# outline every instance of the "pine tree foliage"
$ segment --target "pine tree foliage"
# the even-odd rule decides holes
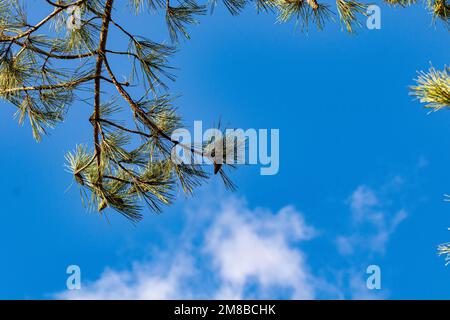
[[[448,73],[448,68],[445,68],[442,72],[432,67],[428,72],[420,72],[418,77],[416,80],[416,85],[411,87],[411,94],[419,99],[420,102],[425,103],[425,107],[436,111],[446,108],[450,108],[450,77]]]
[[[420,71],[416,80],[416,84],[410,87],[410,94],[418,99],[424,106],[432,111],[436,111],[450,108],[450,76],[448,72],[450,70],[447,66],[442,70],[436,70],[433,66],[426,72]],[[427,0],[427,6],[433,17],[433,21],[441,20],[448,29],[450,20],[450,5],[447,0]],[[450,243],[445,243],[438,246],[438,255],[445,255],[446,265],[450,264]],[[401,1],[400,5],[405,6],[410,4],[414,1]]]
[[[396,5],[404,7],[412,5],[417,3],[417,0],[385,0],[385,2],[391,5]]]
[[[445,264],[448,265],[450,264],[450,243],[445,243],[438,246],[438,254],[441,255],[445,256]]]
[[[91,210],[102,212],[109,207],[132,221],[141,220],[143,204],[158,212],[172,201],[180,188],[189,195],[213,174],[220,176],[228,188],[236,187],[225,172],[234,167],[225,161],[244,145],[237,141],[229,148],[229,136],[217,141],[206,141],[200,146],[188,146],[171,139],[173,131],[183,125],[174,105],[174,98],[168,93],[167,82],[175,79],[169,62],[181,38],[189,38],[189,26],[198,23],[198,17],[220,4],[213,0],[208,3],[200,3],[195,0],[41,0],[49,14],[32,23],[25,8],[27,1],[15,0],[0,0],[0,97],[14,106],[19,123],[29,122],[35,139],[39,141],[52,128],[65,119],[69,107],[75,103],[87,103],[91,108],[92,144],[80,145],[66,155],[67,167],[80,187],[83,200]],[[333,6],[335,7],[342,25],[348,32],[353,32],[359,24],[358,19],[366,14],[367,4],[351,0],[322,1],[314,0],[255,0],[254,4],[260,12],[274,12],[279,22],[295,21],[304,31],[312,24],[321,29],[327,21],[334,20]],[[131,11],[129,15],[152,11],[164,15],[172,44],[158,43],[139,35],[132,34],[115,16],[115,10],[122,10],[125,3]],[[448,106],[448,77],[446,72],[422,76],[415,93],[433,108]],[[193,156],[205,158],[215,169],[202,165],[172,161],[174,147],[180,147]],[[445,0],[429,1],[428,6],[435,17],[448,23],[448,6]],[[239,14],[251,0],[222,0],[221,4],[233,15]],[[131,76],[127,81],[117,78],[113,61],[121,60],[129,66]],[[121,49],[108,46],[108,38],[114,32],[127,39]],[[386,0],[389,4],[405,6],[415,2]]]

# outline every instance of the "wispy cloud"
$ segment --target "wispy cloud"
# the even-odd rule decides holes
[[[349,205],[351,212],[351,223],[354,229],[350,234],[338,236],[336,240],[337,247],[340,253],[344,255],[349,255],[353,254],[358,250],[365,251],[371,253],[384,254],[388,241],[399,225],[407,216],[406,210],[402,208],[395,210],[391,210],[383,203],[379,199],[374,190],[367,186],[361,185],[352,193],[349,199]]]
[[[158,252],[148,261],[135,262],[130,268],[123,270],[108,268],[96,279],[89,282],[83,281],[81,290],[66,291],[56,294],[55,298],[68,299],[279,299],[345,298],[363,299],[386,298],[389,292],[386,288],[377,292],[369,290],[366,285],[366,269],[369,264],[376,263],[386,250],[389,239],[407,215],[406,209],[396,208],[386,196],[392,190],[398,190],[399,179],[395,179],[388,186],[375,190],[365,185],[358,186],[350,195],[347,202],[349,232],[323,238],[335,250],[326,254],[332,257],[340,257],[342,263],[325,267],[313,268],[304,250],[304,243],[318,236],[316,229],[306,223],[303,214],[290,205],[276,212],[262,208],[251,209],[242,199],[228,197],[218,206],[208,197],[185,208],[188,220],[176,239],[171,239],[169,247],[151,248]]]
[[[297,241],[310,239],[314,234],[314,230],[305,224],[301,215],[292,207],[285,207],[275,215],[266,211],[252,212],[235,203],[226,205],[222,214],[214,223],[207,233],[205,247],[212,258],[214,267],[219,271],[221,283],[217,298],[244,298],[246,285],[254,283],[263,291],[273,287],[292,289],[292,298],[309,299],[314,297],[314,291],[308,269],[306,265],[303,252],[292,244]]]
[[[302,214],[289,205],[276,213],[263,209],[249,210],[243,201],[230,197],[216,212],[211,211],[212,215],[201,213],[196,216],[208,220],[206,229],[200,229],[202,239],[198,243],[194,241],[171,251],[171,257],[157,257],[155,261],[135,263],[131,270],[118,270],[108,269],[98,279],[86,284],[82,284],[82,289],[58,293],[55,297],[65,299],[153,299],[204,298],[213,297],[221,299],[268,298],[287,298],[310,299],[315,298],[314,278],[311,274],[307,265],[304,252],[299,248],[298,243],[312,238],[315,233],[314,229],[305,223]]]
[[[353,299],[385,299],[389,295],[389,291],[386,287],[381,290],[368,290],[366,283],[367,277],[365,271],[368,266],[379,261],[386,250],[390,239],[398,227],[408,216],[407,211],[403,208],[393,208],[391,199],[394,195],[390,193],[394,190],[398,190],[402,183],[402,179],[397,176],[377,191],[366,185],[360,185],[353,191],[348,200],[348,204],[350,215],[349,222],[351,226],[351,231],[346,234],[337,236],[335,240],[336,246],[340,254],[347,259],[348,266],[338,271],[342,277],[344,284],[340,286],[346,294],[345,295]]]
[[[189,298],[189,292],[185,292],[182,286],[182,282],[190,277],[194,271],[190,261],[190,257],[179,254],[174,260],[143,263],[134,263],[130,270],[119,271],[107,268],[102,274],[99,279],[82,287],[82,290],[65,291],[57,294],[55,298],[64,299],[142,299],[153,300],[176,299]]]

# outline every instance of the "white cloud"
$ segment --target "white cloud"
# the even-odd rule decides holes
[[[350,207],[352,211],[354,219],[359,220],[363,219],[366,212],[375,206],[379,205],[379,201],[374,192],[369,187],[362,185],[355,190],[350,197]]]
[[[267,210],[259,209],[249,210],[242,201],[231,198],[226,201],[217,212],[212,212],[209,216],[203,212],[197,216],[209,221],[206,229],[200,228],[195,232],[202,232],[200,245],[192,241],[170,252],[174,259],[162,259],[158,258],[151,262],[135,263],[131,270],[120,271],[111,269],[106,270],[97,280],[87,284],[82,283],[82,290],[67,291],[57,294],[56,298],[71,299],[161,299],[204,298],[214,297],[224,299],[261,298],[276,298],[283,293],[285,298],[310,299],[315,298],[314,278],[310,273],[304,254],[298,246],[299,241],[311,239],[315,233],[314,229],[306,225],[301,214],[292,207],[285,207],[275,214]]]
[[[398,226],[407,216],[407,212],[402,208],[396,211],[386,209],[383,204],[379,199],[374,190],[366,186],[361,185],[353,192],[349,199],[349,205],[352,215],[352,223],[354,230],[350,235],[341,236],[336,237],[336,244],[339,252],[343,255],[349,255],[354,254],[357,250],[361,250],[370,253],[384,254],[387,244],[391,236],[396,230]]]
[[[286,207],[274,215],[268,211],[250,212],[235,202],[224,207],[222,215],[216,220],[206,236],[206,250],[212,257],[214,266],[219,271],[222,282],[217,298],[225,299],[234,298],[244,298],[245,285],[255,282],[263,289],[274,287],[290,288],[293,292],[292,297],[298,299],[310,299],[314,297],[314,290],[311,284],[311,277],[305,262],[304,254],[292,244],[296,241],[310,239],[314,233],[313,229],[305,225],[301,215],[291,207]]]
[[[218,208],[209,197],[188,207],[188,220],[183,231],[174,239],[170,239],[170,247],[156,248],[165,254],[155,254],[150,261],[136,262],[129,269],[119,270],[108,268],[95,280],[88,282],[83,279],[82,290],[66,291],[57,294],[56,298],[73,299],[278,299],[348,298],[359,299],[386,298],[388,291],[383,287],[382,292],[371,292],[365,285],[367,265],[377,263],[376,258],[385,252],[389,240],[399,225],[407,216],[407,212],[401,208],[392,209],[392,202],[386,200],[385,188],[377,192],[363,184],[354,190],[348,200],[350,231],[333,237],[338,251],[326,254],[340,254],[345,262],[338,266],[328,265],[312,270],[301,244],[318,235],[315,229],[305,223],[303,215],[291,206],[287,206],[275,213],[267,209],[249,209],[243,200],[227,197]],[[199,202],[202,207],[196,209]]]
[[[354,247],[357,240],[354,236],[338,236],[336,239],[336,244],[339,252],[343,255],[350,255],[354,253],[355,249]]]
[[[183,280],[191,276],[193,271],[190,258],[181,254],[172,261],[153,263],[135,263],[130,270],[118,271],[110,269],[106,269],[101,275],[99,279],[87,285],[82,284],[82,290],[68,290],[55,295],[60,299],[119,299],[128,300],[135,299],[156,300],[189,298],[189,296],[185,296],[181,284]]]
[[[385,252],[389,241],[392,236],[401,222],[407,218],[407,212],[403,208],[391,210],[393,206],[389,196],[392,190],[398,190],[392,186],[400,186],[402,181],[399,177],[395,177],[378,192],[367,186],[363,185],[357,187],[349,198],[350,219],[351,231],[345,235],[336,236],[335,243],[339,253],[348,259],[348,267],[341,270],[344,285],[339,286],[346,292],[346,296],[353,299],[383,299],[387,298],[389,291],[385,288],[378,290],[369,290],[366,285],[367,275],[365,271],[368,265],[376,263]]]

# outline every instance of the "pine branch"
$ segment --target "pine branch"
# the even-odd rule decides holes
[[[2,41],[7,40],[5,41],[17,40],[30,35],[36,31],[60,13],[65,9],[72,6],[78,6],[82,4],[88,0],[79,0],[70,4],[64,5],[58,5],[58,8],[56,9],[51,13],[34,26],[33,26],[26,31],[12,37],[1,38],[0,41]],[[51,4],[55,6],[56,5],[50,2]]]
[[[105,53],[106,45],[111,17],[112,9],[114,0],[106,0],[105,6],[105,10],[103,15],[102,24],[102,28],[100,33],[100,37],[99,46],[97,52],[97,57],[95,73],[94,96],[94,111],[93,115],[94,121],[94,144],[97,157],[98,180],[97,182],[101,185],[102,179],[101,146],[99,140],[100,124],[96,119],[100,119],[100,107],[101,103],[100,98],[101,75],[103,63],[105,58]]]
[[[63,119],[69,106],[75,101],[86,101],[94,109],[89,120],[93,126],[93,151],[79,145],[75,151],[67,153],[67,166],[81,188],[90,209],[102,212],[108,208],[115,210],[134,222],[142,218],[141,205],[142,199],[153,211],[160,211],[164,205],[170,204],[178,187],[188,194],[214,174],[220,176],[227,188],[235,189],[225,170],[234,168],[232,162],[237,162],[238,149],[246,147],[244,143],[226,135],[216,141],[206,141],[200,146],[181,143],[172,139],[171,134],[182,124],[167,90],[166,80],[175,80],[169,60],[176,51],[176,46],[159,43],[133,34],[112,18],[113,7],[119,3],[109,0],[47,1],[53,11],[35,25],[29,24],[25,13],[20,5],[0,6],[0,96],[7,100],[17,108],[16,116],[21,124],[28,118],[36,140]],[[169,35],[174,44],[182,37],[189,39],[189,26],[198,23],[197,16],[205,14],[206,6],[194,0],[128,0],[137,14],[145,7],[151,10],[163,9]],[[330,6],[317,0],[255,0],[258,9],[276,12],[280,22],[293,20],[305,31],[311,23],[322,29],[333,13]],[[427,74],[421,74],[412,94],[433,109],[448,108],[449,88],[447,71],[431,71]],[[367,5],[353,0],[336,0],[336,6],[342,25],[351,33],[364,15]],[[119,82],[108,57],[125,60],[129,58],[131,79]],[[205,171],[205,166],[174,161],[171,153],[180,148],[191,158],[200,157],[214,167]],[[428,6],[434,17],[448,22],[448,6],[445,0],[430,0]],[[128,47],[112,50],[108,45],[108,38],[113,31],[120,33],[130,40]],[[247,0],[222,0],[231,14],[238,14],[247,5]],[[124,101],[134,118],[125,120],[114,119],[118,113],[117,100]],[[65,14],[71,14],[76,8],[81,22],[73,29],[64,24]],[[389,4],[406,6],[416,2],[404,0],[386,0]],[[45,35],[45,24],[55,29],[54,34]],[[105,91],[104,84],[113,84],[115,92]],[[131,80],[134,86],[143,85],[138,89],[127,92]],[[113,96],[105,102],[106,93]],[[10,5],[16,0],[3,0]],[[217,4],[211,1],[212,9]]]
[[[445,108],[450,108],[450,76],[448,73],[447,68],[441,71],[435,70],[433,67],[429,69],[428,73],[420,72],[419,76],[416,80],[417,85],[411,87],[411,95],[415,96],[420,102],[425,103],[425,108],[429,108],[435,111]]]

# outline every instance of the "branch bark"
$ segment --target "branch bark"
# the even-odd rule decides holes
[[[100,118],[101,94],[101,75],[102,71],[103,63],[105,59],[105,52],[109,28],[114,0],[106,0],[104,12],[102,18],[102,25],[100,35],[99,46],[97,52],[97,58],[95,72],[94,97],[94,112],[92,116],[94,120],[94,139],[95,151],[97,160],[98,174],[98,182],[100,185],[102,181],[101,162],[101,146],[99,140],[100,124],[98,120]]]

